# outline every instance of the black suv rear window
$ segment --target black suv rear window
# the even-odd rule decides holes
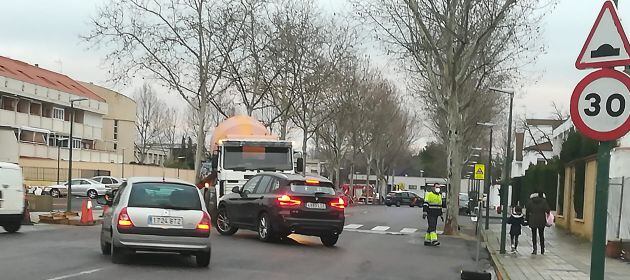
[[[128,207],[161,208],[179,210],[201,210],[202,208],[197,188],[193,186],[174,183],[152,182],[145,183],[137,183],[132,185],[131,192],[128,203]]]
[[[336,194],[334,186],[331,184],[326,183],[322,183],[318,185],[310,185],[306,184],[303,182],[296,182],[290,185],[292,186],[290,187],[292,192],[298,194],[309,194],[322,193],[332,195]]]

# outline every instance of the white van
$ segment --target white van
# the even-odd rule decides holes
[[[24,192],[23,183],[22,171],[21,167],[15,164],[3,162],[0,162],[0,224],[7,232],[12,233],[17,232],[20,228],[23,217],[25,196]]]

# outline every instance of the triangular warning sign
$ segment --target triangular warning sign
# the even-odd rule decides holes
[[[476,172],[476,174],[484,174],[484,172],[482,168],[479,168]]]
[[[577,69],[598,68],[604,68],[617,66],[630,65],[630,45],[621,24],[614,5],[611,1],[606,1],[603,5],[582,49],[579,55],[575,65]]]

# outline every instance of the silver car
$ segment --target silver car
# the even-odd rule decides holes
[[[203,198],[196,186],[177,179],[158,178],[131,178],[122,184],[113,199],[107,198],[99,199],[99,203],[111,206],[104,214],[100,240],[101,250],[104,255],[111,255],[113,263],[119,263],[123,261],[126,255],[139,251],[173,252],[185,255],[194,255],[198,266],[205,267],[209,265],[211,253],[210,232],[211,227],[210,216],[203,202]]]

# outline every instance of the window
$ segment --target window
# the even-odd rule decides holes
[[[256,195],[257,194],[261,194],[268,193],[269,188],[270,184],[273,180],[274,179],[270,176],[262,176],[260,182],[255,190]]]
[[[417,185],[409,185],[409,189],[412,190],[417,190]]]
[[[242,193],[248,193],[246,194],[254,193],[255,188],[257,184],[261,179],[261,176],[256,176],[249,180],[243,187]]]
[[[195,186],[175,183],[153,182],[145,182],[143,183],[137,183],[132,185],[131,193],[128,202],[128,207],[160,208],[182,210],[201,210],[202,208],[201,201],[199,197],[199,192]]]
[[[116,193],[112,203],[114,207],[115,206],[118,205],[118,204],[120,200],[121,195],[124,191],[127,185],[127,183],[125,182],[123,182]]]
[[[118,120],[114,120],[113,133],[113,140],[117,140],[118,138]]]
[[[56,119],[63,120],[65,119],[65,110],[62,108],[53,107],[53,112],[52,117]]]
[[[80,149],[82,148],[82,144],[81,139],[74,139],[73,137],[72,141],[73,139],[72,148],[75,149]]]
[[[116,144],[118,143],[114,143],[113,145],[113,149],[116,150],[117,150],[118,145]]]
[[[101,178],[101,183],[104,184],[108,184],[106,185],[112,184],[112,180],[109,178],[103,177],[105,178]]]
[[[303,185],[300,183],[296,184],[292,184],[291,187],[291,191],[298,194],[309,194],[322,193],[332,195],[336,194],[335,193],[334,187],[330,184],[323,184],[311,186],[312,185]]]

